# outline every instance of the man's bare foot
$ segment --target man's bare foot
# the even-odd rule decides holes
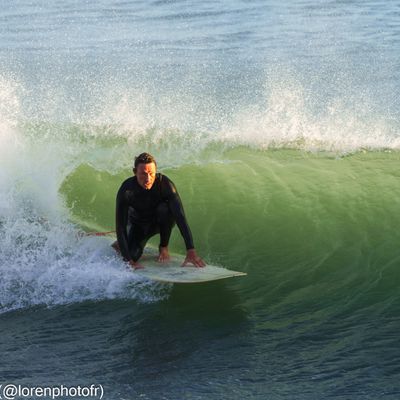
[[[131,260],[128,262],[129,264],[134,270],[139,269],[144,269],[144,266],[139,263],[132,260]]]
[[[168,247],[163,247],[159,246],[159,255],[157,259],[158,262],[165,263],[169,261],[170,261],[170,257],[168,249]]]
[[[118,241],[115,241],[115,242],[111,244],[111,247],[115,248],[113,249],[118,253],[116,254],[121,254],[121,252],[119,246]]]

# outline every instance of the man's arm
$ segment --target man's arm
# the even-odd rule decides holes
[[[187,222],[183,207],[182,202],[174,184],[168,178],[164,180],[167,186],[167,198],[169,207],[174,217],[181,234],[184,239],[187,251],[186,257],[182,266],[184,266],[189,263],[193,264],[197,267],[203,267],[206,265],[202,259],[198,257],[194,247],[193,239],[191,231]]]
[[[182,202],[174,184],[169,179],[164,177],[165,183],[167,186],[167,195],[168,205],[173,215],[177,225],[184,240],[187,250],[194,249],[193,237],[191,231],[187,222],[183,207]]]

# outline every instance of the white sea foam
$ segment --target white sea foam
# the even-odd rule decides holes
[[[2,244],[2,250],[0,254],[2,278],[0,284],[0,296],[1,312],[37,305],[51,306],[76,302],[121,298],[130,299],[135,299],[141,302],[150,302],[159,300],[168,295],[169,287],[164,285],[156,285],[139,278],[128,269],[113,253],[109,241],[96,238],[79,238],[76,234],[76,229],[67,223],[54,225],[46,221],[26,220],[26,216],[22,216],[12,224],[8,221],[2,226],[0,239]]]
[[[33,138],[25,136],[18,128],[18,121],[22,116],[17,94],[18,84],[14,82],[8,82],[3,77],[0,81],[0,96],[2,105],[0,109],[0,248],[0,313],[36,305],[52,305],[93,300],[120,298],[136,299],[143,302],[156,301],[168,295],[168,286],[151,284],[136,277],[114,253],[108,240],[78,235],[79,229],[68,221],[68,213],[58,192],[60,185],[71,167],[71,149],[65,148],[65,142],[40,138],[36,142]]]

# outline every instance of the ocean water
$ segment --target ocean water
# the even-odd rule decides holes
[[[188,399],[332,400],[398,399],[400,395],[400,272],[400,4],[395,1],[179,1],[19,1],[2,1],[0,12],[0,349],[0,392],[8,383],[26,387],[102,385],[105,399]],[[115,196],[121,182],[130,175],[134,156],[147,150],[157,158],[159,170],[172,179],[178,187],[199,254],[209,263],[247,272],[247,277],[196,285],[158,284],[138,279],[111,250],[112,237],[81,236],[82,231],[113,231]],[[183,253],[184,242],[175,228],[170,245],[171,251]]]

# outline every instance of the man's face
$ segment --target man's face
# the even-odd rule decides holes
[[[141,163],[139,164],[136,169],[136,174],[137,180],[140,186],[147,190],[150,190],[154,183],[156,175],[156,167],[155,163],[151,162],[153,163],[145,163],[147,164]]]

